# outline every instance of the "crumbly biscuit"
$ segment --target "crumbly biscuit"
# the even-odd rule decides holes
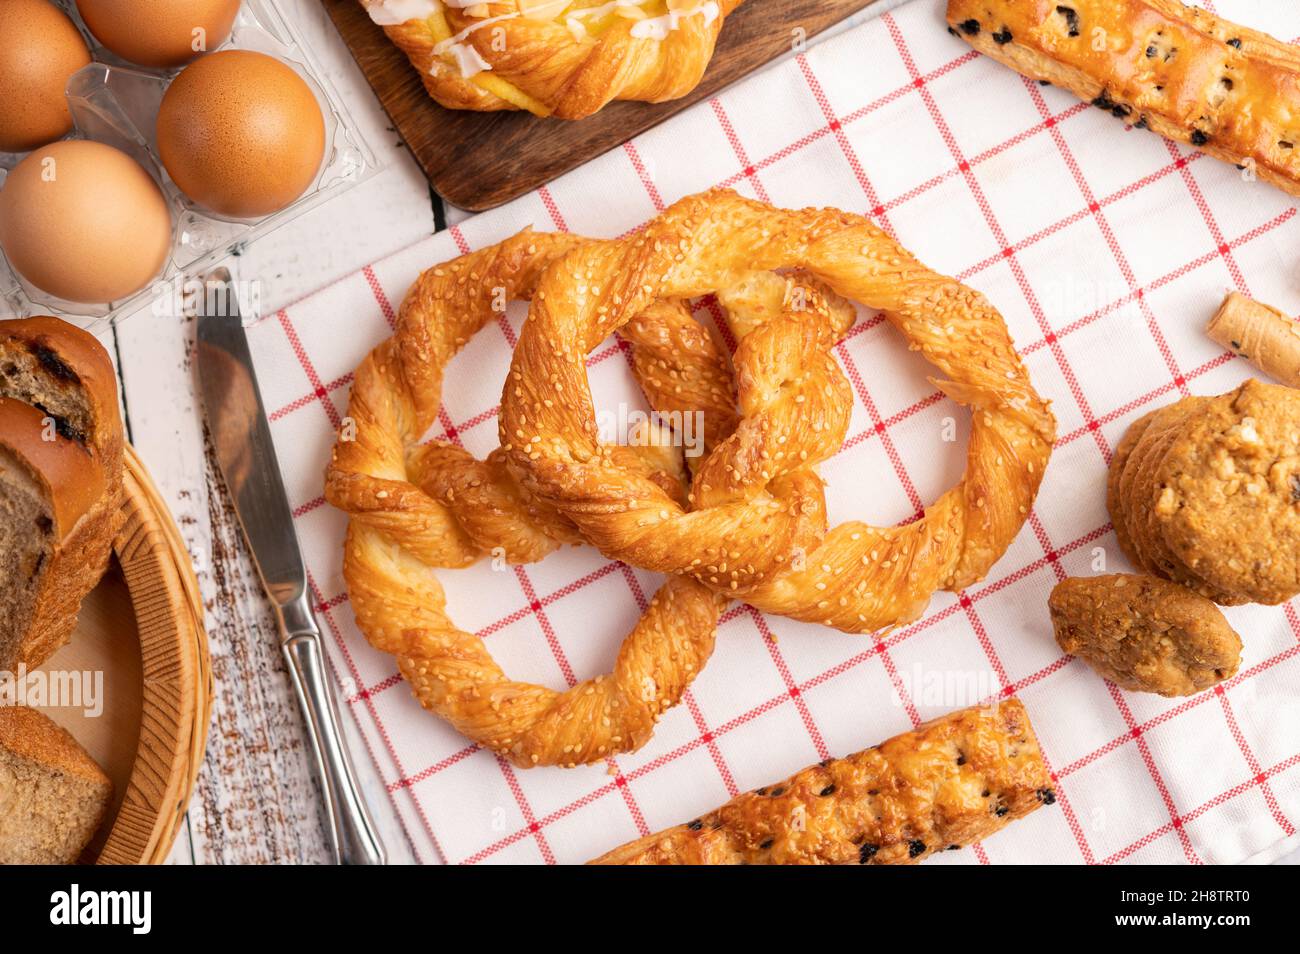
[[[1162,459],[1186,421],[1208,403],[1210,398],[1188,397],[1144,415],[1132,424],[1117,446],[1108,474],[1107,489],[1107,504],[1121,549],[1137,569],[1181,584],[1207,598],[1224,605],[1235,605],[1249,600],[1210,585],[1190,570],[1164,545],[1162,537],[1152,529],[1151,512],[1155,495],[1151,482],[1153,469]]]
[[[1211,399],[1200,397],[1188,397],[1166,408],[1158,415],[1130,462],[1130,467],[1136,468],[1128,509],[1136,547],[1146,558],[1145,571],[1180,584],[1221,605],[1237,605],[1250,601],[1244,595],[1213,585],[1194,572],[1167,545],[1155,517],[1155,510],[1160,494],[1154,475],[1174,445],[1198,415],[1204,412]]]
[[[1069,578],[1056,585],[1049,598],[1049,608],[1057,641],[1064,651],[1084,660],[1101,675],[1125,689],[1175,696],[1191,695],[1233,676],[1240,666],[1241,639],[1212,602],[1176,584],[1150,576],[1119,574],[1086,578]]]
[[[1133,541],[1128,529],[1128,515],[1124,496],[1121,492],[1121,479],[1125,476],[1127,465],[1140,440],[1147,430],[1157,411],[1151,411],[1134,421],[1122,437],[1113,454],[1107,477],[1107,491],[1106,504],[1118,543],[1122,551],[1135,566],[1142,566]]]
[[[1120,493],[1126,503],[1127,531],[1137,557],[1137,565],[1146,572],[1163,575],[1149,537],[1144,531],[1145,510],[1144,500],[1151,458],[1158,456],[1171,431],[1189,410],[1188,399],[1183,399],[1173,404],[1157,409],[1152,415],[1148,425],[1134,447],[1120,480]]]
[[[1137,567],[1148,573],[1162,575],[1149,538],[1144,531],[1145,505],[1142,501],[1145,484],[1144,480],[1152,457],[1158,455],[1174,424],[1184,416],[1188,408],[1185,400],[1159,408],[1142,420],[1143,425],[1125,459],[1117,483],[1117,495],[1122,502],[1126,535],[1132,551],[1130,556]]]
[[[1196,575],[1216,587],[1255,602],[1278,604],[1300,593],[1300,391],[1251,379],[1234,391],[1214,399],[1188,421],[1152,474],[1155,494],[1151,517],[1171,552]]]

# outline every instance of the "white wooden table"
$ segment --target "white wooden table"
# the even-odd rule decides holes
[[[207,751],[184,828],[170,856],[174,863],[325,863],[331,859],[309,747],[278,646],[275,623],[230,510],[216,481],[195,396],[190,358],[193,327],[153,317],[146,309],[101,333],[120,366],[129,435],[169,503],[193,556],[206,607],[216,693]],[[270,312],[432,233],[438,224],[455,224],[465,213],[442,208],[370,90],[317,0],[282,0],[386,168],[360,186],[253,245],[228,263],[238,279],[260,281],[263,312]],[[364,786],[393,863],[413,861],[388,797],[347,715],[344,720]],[[882,12],[906,0],[883,0],[851,22]]]
[[[193,556],[205,603],[216,690],[206,758],[192,800],[187,824],[170,857],[177,863],[324,863],[331,860],[309,745],[278,646],[275,623],[232,514],[213,473],[189,359],[193,326],[155,318],[146,309],[122,320],[102,336],[119,361],[129,435],[170,505]],[[401,142],[317,0],[281,0],[381,159],[383,170],[348,193],[261,240],[227,263],[238,279],[259,281],[263,314],[272,311],[435,231],[435,203],[426,180]],[[368,797],[393,862],[413,861],[384,789],[346,712],[344,721]],[[452,222],[464,216],[451,209]]]

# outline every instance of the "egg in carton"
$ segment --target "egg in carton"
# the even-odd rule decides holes
[[[86,326],[134,312],[152,299],[155,313],[167,313],[191,280],[225,256],[362,180],[377,169],[377,162],[333,88],[272,0],[26,0],[5,0],[0,6],[0,85],[15,90],[15,106],[0,118],[0,312],[15,316],[50,312]]]

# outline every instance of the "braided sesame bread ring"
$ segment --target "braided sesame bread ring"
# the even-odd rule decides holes
[[[853,632],[872,632],[917,618],[937,588],[960,589],[981,578],[1006,549],[1029,514],[1054,440],[1055,422],[1046,403],[1034,390],[1001,317],[980,294],[926,268],[866,218],[835,210],[782,211],[722,189],[682,199],[630,238],[587,244],[567,254],[542,276],[504,388],[500,430],[509,461],[530,493],[572,519],[586,539],[607,555],[658,572],[688,575],[768,611]],[[802,496],[791,481],[805,470],[779,474],[762,492],[716,501],[698,473],[692,493],[711,502],[688,513],[642,477],[621,467],[595,439],[584,355],[651,300],[701,295],[732,284],[743,271],[800,267],[844,297],[878,309],[946,379],[935,384],[974,412],[965,476],[915,523],[888,529],[851,521],[834,529],[795,566],[788,543],[811,495]],[[815,450],[784,432],[765,434],[765,451],[786,460]],[[740,389],[782,352],[775,347],[736,358]],[[724,444],[716,452],[738,460],[742,447]],[[793,336],[782,347],[796,350],[801,344]]]
[[[441,716],[468,737],[519,765],[576,765],[637,748],[648,739],[660,714],[676,702],[712,652],[717,617],[725,600],[690,578],[673,578],[662,587],[624,643],[611,676],[589,680],[563,692],[508,679],[477,636],[459,629],[446,615],[444,591],[430,567],[466,565],[488,551],[514,562],[539,559],[560,545],[581,540],[572,524],[556,511],[532,499],[515,483],[498,452],[481,463],[450,442],[419,443],[439,413],[443,369],[452,356],[511,299],[529,297],[543,267],[583,240],[526,231],[502,243],[425,271],[402,304],[396,334],[373,350],[357,370],[347,417],[326,476],[326,498],[351,516],[345,547],[344,572],[358,625],[374,648],[393,654],[421,704]],[[712,440],[724,438],[727,418],[734,421],[729,372],[724,357],[682,304],[656,303],[628,324],[628,335],[651,405],[664,410],[692,408],[724,422]],[[680,486],[685,469],[661,448],[621,447],[616,459],[668,495]]]
[[[483,111],[526,110],[539,115],[575,120],[593,114],[613,99],[661,102],[683,97],[698,85],[714,52],[715,41],[725,19],[743,0],[621,0],[616,6],[600,0],[444,0],[360,0],[373,19],[412,62],[431,97],[446,108]]]
[[[857,317],[852,305],[804,274],[783,277],[767,270],[750,274],[717,294],[731,329],[739,342],[733,360],[738,376],[737,395],[741,416],[728,438],[696,469],[691,501],[700,508],[723,506],[736,500],[753,500],[778,478],[807,472],[839,451],[847,432],[853,401],[850,383],[829,351]],[[816,545],[825,531],[824,493],[818,481],[818,506],[802,511],[818,515]]]

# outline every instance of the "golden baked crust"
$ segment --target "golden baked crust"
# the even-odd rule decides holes
[[[112,799],[113,787],[110,779],[68,732],[37,710],[18,706],[0,706],[0,864],[71,864],[76,862],[104,819]]]
[[[1300,323],[1277,309],[1252,299],[1236,291],[1230,291],[1206,328],[1207,336],[1278,382],[1294,388],[1300,387]]]
[[[984,577],[1025,523],[1051,452],[1056,423],[1045,400],[1035,391],[1002,318],[981,294],[925,267],[865,217],[833,209],[783,210],[721,189],[683,198],[628,238],[586,244],[567,254],[543,274],[502,395],[501,442],[527,490],[569,517],[604,554],[659,573],[685,574],[765,611],[853,632],[873,632],[918,618],[937,589],[959,590]],[[585,355],[651,301],[721,291],[749,271],[800,268],[838,294],[878,310],[936,370],[944,393],[971,410],[972,426],[963,480],[906,526],[881,528],[850,520],[808,544],[809,515],[824,518],[824,494],[812,466],[839,448],[830,440],[849,395],[803,385],[815,368],[834,380],[809,343],[827,338],[826,329],[798,319],[780,323],[757,345],[736,353],[743,418],[734,441],[723,443],[694,479],[694,510],[686,511],[602,450],[595,440]]]
[[[1153,478],[1154,469],[1167,453],[1183,422],[1210,399],[1202,397],[1188,397],[1151,412],[1134,422],[1121,440],[1108,473],[1107,504],[1121,548],[1137,568],[1147,573],[1171,580],[1220,605],[1235,605],[1248,602],[1246,598],[1211,585],[1182,563],[1166,544],[1156,523],[1154,510],[1159,493]]]
[[[1300,51],[1265,34],[1231,23],[1201,9],[1166,0],[949,0],[947,16],[951,31],[976,48],[1025,75],[1061,86],[1133,125],[1147,127],[1165,137],[1188,143],[1219,159],[1251,167],[1259,177],[1296,196],[1300,190]]]
[[[1131,469],[1135,471],[1130,520],[1135,529],[1137,545],[1144,554],[1155,575],[1169,579],[1221,605],[1239,605],[1250,601],[1247,597],[1214,585],[1192,570],[1168,545],[1157,518],[1157,508],[1161,492],[1155,473],[1190,421],[1203,410],[1210,399],[1203,397],[1189,397],[1157,412],[1153,426],[1136,453]]]
[[[1300,593],[1300,391],[1251,379],[1232,392],[1212,398],[1190,396],[1142,417],[1132,425],[1118,447],[1108,475],[1107,504],[1121,547],[1140,570],[1176,582],[1222,606],[1253,602],[1277,604]]]
[[[1120,490],[1129,502],[1128,511],[1129,530],[1137,554],[1144,563],[1157,568],[1164,575],[1176,580],[1179,567],[1169,557],[1157,534],[1153,534],[1150,522],[1152,498],[1151,472],[1176,434],[1179,424],[1203,402],[1204,398],[1188,397],[1154,411],[1149,423],[1134,449],[1125,471],[1120,480]]]
[[[1155,411],[1150,425],[1135,449],[1121,483],[1121,492],[1127,495],[1130,530],[1137,553],[1150,572],[1180,584],[1221,605],[1236,605],[1247,601],[1242,597],[1212,585],[1187,567],[1168,547],[1155,520],[1155,508],[1158,501],[1159,489],[1155,481],[1155,468],[1161,463],[1186,422],[1208,402],[1208,398],[1192,396]]]
[[[68,732],[37,710],[22,706],[0,706],[0,747],[16,755],[44,765],[56,771],[111,788],[111,782],[103,771]]]
[[[611,6],[600,0],[505,0],[490,2],[409,3],[359,0],[413,64],[431,97],[447,108],[482,111],[527,110],[539,115],[573,120],[593,114],[612,100],[666,101],[684,96],[698,84],[712,56],[717,36],[725,19],[743,0],[643,0]],[[667,26],[670,18],[673,25],[662,38],[634,36],[637,22],[651,21]],[[418,14],[399,23],[389,22],[410,13]]]
[[[1222,590],[1265,604],[1280,604],[1300,592],[1300,391],[1251,379],[1232,392],[1207,401],[1183,422],[1169,449],[1152,472],[1156,493],[1150,513],[1170,551],[1194,573]]]
[[[1102,676],[1125,689],[1175,696],[1191,695],[1233,676],[1239,667],[1242,643],[1213,602],[1174,583],[1144,575],[1117,574],[1087,578],[1069,578],[1060,582],[1049,596],[1049,609],[1056,638],[1063,651],[1083,659]]]
[[[1143,566],[1143,561],[1138,555],[1134,537],[1129,529],[1129,514],[1125,502],[1122,480],[1127,475],[1132,475],[1127,466],[1138,444],[1149,428],[1157,411],[1151,411],[1134,421],[1125,432],[1115,449],[1107,476],[1107,507],[1118,543],[1121,549],[1135,566]]]
[[[54,317],[0,321],[0,395],[33,406],[42,418],[49,416],[58,434],[84,451],[83,487],[57,487],[56,509],[68,507],[62,498],[69,493],[80,502],[97,487],[98,495],[76,522],[62,529],[62,540],[45,569],[32,616],[15,659],[0,659],[0,664],[24,662],[31,668],[40,664],[69,640],[82,599],[101,579],[107,567],[113,541],[122,523],[124,433],[117,394],[117,379],[110,357],[92,334]],[[29,420],[19,441],[33,440]],[[40,454],[28,444],[26,455]],[[34,438],[40,440],[40,427]]]
[[[69,641],[75,628],[82,601],[99,583],[107,570],[113,543],[124,521],[120,497],[105,495],[99,504],[91,509],[54,554],[37,598],[36,609],[21,651],[21,660],[30,669],[40,665]]]
[[[0,356],[5,366],[0,375],[0,391],[41,408],[55,417],[61,434],[90,447],[112,477],[120,480],[124,438],[119,406],[116,374],[109,354],[92,334],[57,318],[42,316],[0,321]]]
[[[783,782],[741,795],[722,807],[685,824],[633,841],[595,860],[592,864],[904,864],[917,862],[938,851],[967,846],[992,835],[1010,822],[1055,801],[1053,787],[1026,712],[1018,699],[1011,698],[993,705],[957,711],[861,752],[804,769]]]
[[[326,477],[326,498],[350,517],[343,568],[358,625],[373,647],[392,654],[420,703],[451,723],[458,731],[520,766],[585,764],[644,744],[662,712],[676,703],[710,656],[723,599],[692,580],[677,577],[664,584],[626,639],[611,674],[585,681],[562,692],[508,678],[477,635],[458,629],[446,614],[444,593],[431,568],[465,566],[489,554],[511,563],[530,562],[582,538],[569,520],[529,495],[515,482],[498,451],[481,462],[450,441],[421,442],[441,407],[443,373],[450,359],[511,300],[530,297],[544,267],[585,240],[577,236],[523,231],[508,240],[425,270],[403,302],[395,335],[374,349],[357,370],[347,414],[356,431],[340,433]],[[723,439],[734,416],[731,380],[725,357],[681,303],[659,302],[642,312],[629,330],[635,363],[651,406],[661,411],[696,410],[715,425],[704,443]],[[686,502],[682,456],[664,448],[618,446],[611,451],[666,493]]]
[[[107,488],[107,479],[101,466],[83,446],[56,433],[46,434],[46,415],[35,407],[10,398],[0,397],[0,443],[27,471],[29,476],[44,489],[51,502],[54,518],[53,539],[60,544],[67,540],[82,519],[101,499]]]

